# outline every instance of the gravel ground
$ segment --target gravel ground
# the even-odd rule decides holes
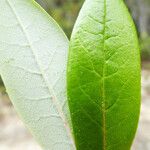
[[[17,116],[12,106],[7,103],[9,102],[2,103],[1,99],[0,102],[0,150],[42,150],[34,140],[30,134],[26,129],[20,120]],[[132,147],[132,150],[150,150],[150,71],[146,70],[142,70],[142,103],[140,121],[138,129],[134,143]],[[7,97],[3,97],[4,100]]]

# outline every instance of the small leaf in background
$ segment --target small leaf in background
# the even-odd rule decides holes
[[[66,68],[68,45],[68,40],[56,22],[37,4],[32,0],[0,0],[0,6],[2,6],[0,10],[0,72],[8,93],[17,111],[32,133],[37,140],[43,147],[44,150],[74,150],[73,140],[69,123],[69,116],[66,98]]]
[[[74,28],[71,40],[68,65],[67,78],[67,83],[69,103],[76,145],[78,150],[129,150],[136,132],[140,108],[140,54],[137,36],[134,24],[124,3],[123,0],[86,0],[80,13]]]

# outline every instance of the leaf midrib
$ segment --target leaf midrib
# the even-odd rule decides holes
[[[44,74],[44,72],[41,66],[37,56],[36,57],[36,52],[35,52],[31,42],[30,41],[27,33],[18,14],[13,7],[10,1],[8,0],[6,0],[6,1],[8,5],[12,11],[12,12],[16,18],[16,20],[17,20],[20,27],[25,36],[31,50],[31,52],[32,52],[38,67],[39,67],[40,73],[41,71],[41,76],[42,76],[46,86],[49,92],[50,95],[52,93],[53,96],[52,101],[54,104],[59,114],[59,115],[61,118],[65,128],[68,136],[70,139],[72,143],[73,147],[75,147],[74,141],[72,136],[70,127],[69,126],[67,121],[65,120],[67,120],[64,114],[63,113],[63,112],[57,101],[57,98],[54,91],[52,87],[50,87],[48,83],[47,78]]]
[[[103,136],[102,134],[103,138],[103,150],[106,150],[106,109],[105,102],[106,104],[105,93],[105,69],[106,65],[105,62],[106,63],[105,48],[106,31],[106,13],[107,9],[106,11],[107,7],[106,4],[106,0],[104,0],[104,4],[103,8],[104,8],[103,25],[104,26],[103,33],[103,53],[104,61],[103,59],[104,63],[102,76],[102,122],[103,122],[102,124],[103,128],[102,127]]]

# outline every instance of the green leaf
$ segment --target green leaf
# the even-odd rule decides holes
[[[75,25],[71,39],[67,76],[67,88],[72,121],[77,150],[129,150],[131,146],[137,127],[139,117],[140,105],[140,54],[137,36],[134,24],[125,5],[124,6],[123,0],[86,0]]]
[[[32,0],[0,0],[0,6],[2,6],[0,10],[0,72],[8,93],[18,113],[37,140],[42,145],[44,150],[74,150],[73,140],[69,123],[69,118],[68,107],[66,101],[66,68],[68,45],[68,40],[58,25],[41,7]]]

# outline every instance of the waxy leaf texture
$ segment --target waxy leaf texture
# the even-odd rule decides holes
[[[137,36],[133,21],[123,1],[124,0],[86,0],[80,13],[74,28],[71,39],[67,73],[67,86],[69,105],[74,133],[76,146],[77,150],[129,150],[136,132],[140,109],[140,54]]]
[[[0,72],[8,93],[18,113],[39,143],[40,143],[44,150],[75,150],[73,139],[71,132],[71,125],[69,122],[69,116],[66,95],[66,72],[67,62],[68,40],[60,28],[52,18],[37,4],[32,0],[0,0]]]

